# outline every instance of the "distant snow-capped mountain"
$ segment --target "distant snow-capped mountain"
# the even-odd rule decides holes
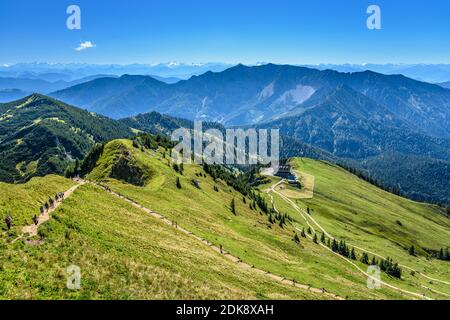
[[[10,65],[7,64],[0,66],[0,77],[38,78],[48,81],[72,81],[81,78],[98,74],[109,74],[119,76],[126,74],[143,75],[150,75],[158,77],[169,78],[186,79],[194,75],[198,75],[210,71],[222,71],[232,66],[224,63],[190,63],[168,62],[167,63],[149,64],[130,64],[126,65],[112,64],[99,65],[95,64],[84,64],[72,63],[66,64],[58,63],[54,64],[46,63],[21,63]]]

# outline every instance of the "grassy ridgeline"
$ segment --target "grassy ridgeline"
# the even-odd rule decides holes
[[[18,231],[21,226],[33,223],[32,218],[35,214],[39,215],[39,208],[52,197],[54,199],[57,192],[62,192],[66,191],[76,183],[60,176],[53,175],[49,175],[45,177],[36,177],[24,184],[14,184],[0,183],[0,225],[5,229],[4,219],[8,213],[13,219],[14,229]]]

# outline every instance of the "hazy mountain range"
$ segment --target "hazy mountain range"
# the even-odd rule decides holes
[[[84,108],[115,118],[119,118],[154,111],[192,120],[200,119],[218,122],[228,125],[245,125],[262,123],[302,114],[332,99],[338,89],[342,87],[359,94],[355,100],[343,101],[345,110],[357,109],[359,105],[371,104],[370,112],[362,117],[381,115],[393,123],[400,123],[416,131],[439,137],[450,138],[450,90],[434,85],[413,80],[400,75],[389,76],[371,72],[344,73],[328,70],[323,71],[301,67],[268,64],[256,67],[250,67],[239,65],[220,72],[210,72],[173,84],[167,84],[147,76],[124,76],[117,78],[100,78],[52,93],[53,97]]]
[[[99,78],[117,78],[117,75],[105,74],[97,74],[84,77],[69,81],[60,79],[64,78],[64,74],[44,74],[40,75],[30,74],[24,74],[23,77],[0,77],[0,102],[7,102],[13,100],[22,98],[36,92],[43,94],[47,94],[52,92],[70,87]],[[166,78],[152,75],[153,78],[166,83],[177,83],[180,79],[172,77]]]
[[[433,83],[438,83],[448,81],[450,80],[450,65],[446,64],[340,64],[320,64],[318,65],[309,65],[309,67],[316,68],[322,70],[329,69],[344,72],[358,72],[367,70],[385,74],[400,74],[413,79]]]
[[[169,63],[149,64],[131,64],[127,65],[111,64],[107,64],[103,65],[74,63],[67,64],[57,63],[53,64],[45,63],[21,63],[17,64],[0,66],[0,77],[38,78],[49,81],[59,81],[57,80],[71,81],[85,77],[100,74],[106,74],[120,76],[125,74],[144,75],[151,75],[156,77],[186,79],[194,75],[198,75],[210,71],[222,71],[232,66],[231,64],[217,63],[189,63],[167,62]]]
[[[13,99],[8,99],[7,93],[14,94],[20,98],[35,92],[38,92],[44,94],[70,87],[81,83],[90,81],[98,78],[111,77],[110,75],[99,74],[97,75],[89,76],[74,80],[67,81],[65,80],[53,80],[37,77],[4,77],[0,77],[0,102],[5,102]]]
[[[148,64],[131,64],[127,65],[111,64],[100,65],[96,64],[60,63],[28,63],[8,64],[0,65],[0,77],[38,78],[52,82],[60,80],[71,81],[89,76],[100,74],[106,74],[120,76],[125,74],[148,75],[167,78],[186,79],[194,75],[199,75],[208,71],[219,72],[224,70],[233,66],[233,64],[225,63],[192,63],[166,62],[168,63]],[[450,81],[450,65],[446,64],[319,64],[315,65],[295,64],[301,66],[322,70],[328,69],[343,72],[358,72],[367,70],[385,74],[401,74],[413,79],[433,83],[438,83]],[[261,65],[267,63],[254,63],[253,66]]]
[[[401,75],[385,75],[369,71],[348,73],[292,66],[267,64],[253,67],[239,65],[220,72],[210,72],[172,84],[167,84],[146,76],[127,76],[99,79],[84,83],[53,93],[52,96],[77,106],[115,118],[121,118],[153,111],[191,120],[200,119],[219,122],[227,126],[254,126],[262,128],[279,128],[286,142],[283,151],[285,155],[293,156],[303,150],[297,143],[305,143],[343,161],[350,161],[355,166],[382,180],[389,185],[398,187],[400,191],[416,199],[448,202],[450,195],[448,191],[450,148],[450,91],[440,86],[414,80]],[[422,168],[411,176],[400,173],[405,168]],[[428,184],[420,182],[429,179]]]

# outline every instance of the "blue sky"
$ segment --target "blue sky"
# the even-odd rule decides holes
[[[106,0],[38,0],[0,0],[0,64],[37,61],[42,62],[127,63],[154,63],[171,61],[188,62],[206,62],[249,63],[263,62],[309,64],[322,63],[450,63],[450,0],[309,0]],[[382,11],[382,30],[367,30],[366,25],[366,10],[369,4],[378,4]],[[66,9],[71,3],[81,7],[82,30],[67,30],[66,25]],[[79,52],[74,49],[87,40],[96,46]]]

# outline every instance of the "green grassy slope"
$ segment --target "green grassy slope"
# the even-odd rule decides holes
[[[303,158],[294,160],[295,167],[301,171],[315,176],[314,199],[302,201],[307,205],[314,209],[314,217],[329,227],[330,231],[336,231],[340,236],[348,238],[349,229],[353,235],[353,239],[357,240],[359,235],[373,235],[367,239],[362,239],[372,243],[373,249],[385,247],[386,242],[390,242],[389,247],[395,248],[399,252],[405,252],[413,244],[418,252],[426,255],[426,249],[438,249],[450,243],[450,220],[443,210],[437,206],[416,202],[391,194],[373,186],[340,168],[327,163]],[[384,240],[385,244],[377,246],[376,238]]]
[[[133,148],[131,142],[123,140],[119,142],[128,148],[136,158],[141,159],[146,166],[153,168],[155,174],[144,188],[107,178],[108,174],[99,166],[88,178],[101,180],[114,190],[136,201],[176,222],[181,226],[217,245],[222,245],[225,249],[245,262],[272,273],[333,292],[343,297],[356,298],[409,298],[387,288],[377,291],[367,289],[366,284],[367,279],[351,266],[340,263],[339,258],[308,240],[302,238],[300,246],[293,241],[294,229],[290,226],[281,227],[276,224],[270,224],[266,215],[249,208],[249,198],[244,204],[242,195],[233,190],[221,181],[215,181],[203,172],[203,168],[193,165],[185,165],[184,175],[175,172],[168,157],[164,158],[162,149],[157,152],[147,150],[143,152],[138,148]],[[234,197],[237,208],[237,216],[233,215],[229,205]],[[110,148],[117,148],[117,142],[106,145],[104,155],[111,154]],[[196,188],[192,183],[193,178],[198,181],[201,189]],[[175,182],[178,177],[183,188],[178,189]],[[100,159],[99,163],[108,162],[108,159]],[[214,191],[215,185],[220,191]]]
[[[330,234],[351,244],[384,256],[393,258],[400,263],[440,280],[448,281],[450,277],[448,262],[429,258],[428,251],[450,246],[450,219],[439,206],[416,202],[391,194],[373,186],[342,169],[329,163],[303,158],[291,161],[296,170],[315,176],[314,198],[305,200],[295,200],[298,205],[305,210],[308,206],[312,211],[312,217]],[[415,275],[411,275],[409,270],[404,268],[404,278],[417,283],[419,287],[426,286],[449,294],[450,286]],[[417,256],[408,255],[408,249],[412,244],[416,248]],[[285,210],[292,210],[288,205]],[[283,199],[278,199],[281,204]]]

